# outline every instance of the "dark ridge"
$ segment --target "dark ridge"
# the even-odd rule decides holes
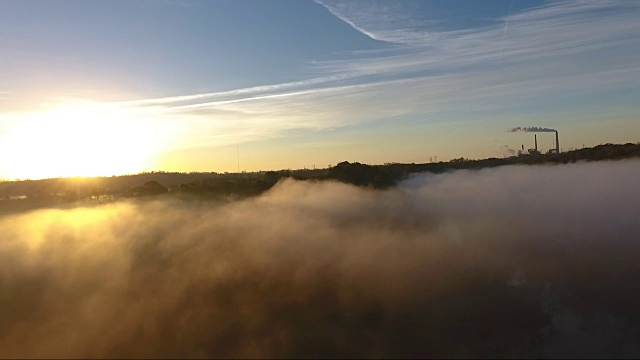
[[[640,157],[640,144],[607,144],[555,154],[530,154],[505,158],[493,158],[474,160],[459,158],[444,162],[415,164],[389,163],[382,165],[370,165],[353,162],[343,161],[332,167],[321,169],[308,169],[230,173],[200,172],[183,173],[162,171],[120,176],[87,178],[56,178],[37,180],[5,181],[0,183],[0,213],[22,211],[46,207],[62,207],[99,204],[125,198],[144,198],[152,196],[170,196],[186,200],[219,200],[228,201],[258,195],[272,187],[282,178],[292,178],[298,180],[325,181],[329,180],[378,189],[385,189],[393,186],[411,174],[424,172],[439,173],[462,169],[478,169],[509,165],[564,164],[585,161],[617,160]]]

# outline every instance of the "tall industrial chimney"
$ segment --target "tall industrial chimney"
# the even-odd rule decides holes
[[[556,154],[559,154],[560,152],[559,142],[558,131],[555,131],[556,139]]]

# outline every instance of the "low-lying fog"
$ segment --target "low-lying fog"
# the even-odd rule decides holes
[[[640,160],[554,166],[514,166],[483,170],[414,176],[390,191],[375,191],[332,182],[300,182],[286,179],[261,197],[225,204],[174,201],[130,202],[70,210],[44,210],[0,217],[0,357],[528,357],[640,357]]]

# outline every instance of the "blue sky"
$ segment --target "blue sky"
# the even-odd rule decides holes
[[[241,149],[242,171],[323,166],[345,160],[371,163],[400,162],[426,162],[435,155],[440,161],[458,157],[480,158],[504,155],[522,146],[531,147],[531,134],[509,133],[505,129],[516,126],[539,126],[559,129],[562,149],[609,142],[640,142],[639,100],[640,90],[640,2],[621,0],[568,1],[331,1],[202,1],[180,0],[132,1],[37,1],[3,0],[0,6],[0,134],[6,141],[3,151],[21,152],[14,147],[44,147],[42,137],[16,139],[21,123],[60,122],[59,106],[85,109],[73,112],[90,128],[118,128],[110,133],[114,146],[125,146],[118,136],[136,127],[154,145],[140,170],[237,171],[237,149]],[[34,173],[4,162],[0,177],[39,176]],[[553,137],[541,134],[539,143],[551,149]],[[100,136],[100,130],[90,135],[79,133],[73,137]],[[36,155],[24,160],[37,166]]]

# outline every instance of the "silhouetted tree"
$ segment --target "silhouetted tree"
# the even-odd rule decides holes
[[[135,187],[133,190],[132,188],[134,196],[146,196],[163,194],[168,192],[167,188],[154,180],[145,182],[142,186]]]

